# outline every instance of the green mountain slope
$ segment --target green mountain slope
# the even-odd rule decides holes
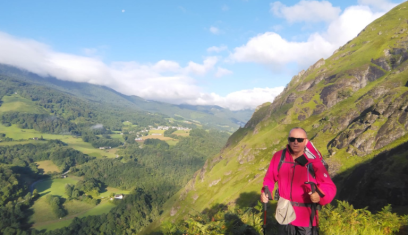
[[[203,168],[197,172],[187,186],[167,202],[161,221],[156,221],[144,233],[152,232],[163,221],[174,221],[185,218],[188,213],[194,214],[205,211],[219,204],[249,206],[256,205],[264,176],[273,153],[285,147],[287,134],[292,127],[301,126],[307,130],[308,136],[325,157],[330,166],[330,172],[338,187],[338,198],[348,200],[360,207],[368,206],[372,211],[391,203],[397,212],[408,213],[408,187],[407,180],[408,154],[405,150],[408,139],[408,4],[406,1],[369,25],[355,38],[334,52],[332,56],[325,60],[321,59],[309,68],[295,76],[282,93],[271,104],[267,103],[259,107],[245,127],[238,130],[230,137],[226,146],[220,153],[207,160]]]
[[[252,114],[253,110],[232,111],[216,106],[183,105],[175,105],[162,102],[152,101],[135,96],[126,96],[107,87],[85,83],[79,83],[59,80],[51,77],[42,77],[35,74],[12,67],[0,64],[0,75],[10,77],[22,81],[36,84],[65,92],[90,101],[105,104],[111,104],[123,108],[129,108],[144,111],[164,114],[170,117],[180,116],[187,120],[192,121],[192,120],[200,122],[200,124],[219,129],[231,131],[235,131],[240,126],[245,124]]]

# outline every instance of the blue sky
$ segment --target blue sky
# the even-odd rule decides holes
[[[336,49],[355,36],[369,23],[402,1],[372,0],[344,1],[262,1],[258,0],[202,1],[67,1],[9,1],[0,3],[0,62],[19,67],[44,76],[53,76],[59,79],[105,85],[125,94],[174,103],[181,103],[217,105],[235,110],[253,108],[267,101],[272,101],[295,74],[311,65],[319,59],[328,57]]]

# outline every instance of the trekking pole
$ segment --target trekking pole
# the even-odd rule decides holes
[[[311,212],[310,225],[311,231],[312,229],[312,235],[313,233],[313,225],[314,219],[316,212],[316,203],[312,203]],[[317,188],[316,184],[313,182],[307,181],[309,182],[305,182],[305,184],[310,184],[312,192],[312,194],[316,192]]]
[[[266,235],[266,229],[267,213],[267,204],[268,202],[264,203],[263,202],[264,212],[263,229],[263,231],[264,235]],[[272,196],[270,190],[269,191],[268,186],[264,186],[264,193],[267,195],[268,199],[268,200],[272,200]]]

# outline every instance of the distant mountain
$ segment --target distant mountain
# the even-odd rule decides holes
[[[205,211],[217,204],[249,206],[256,205],[264,176],[273,153],[285,147],[289,130],[297,126],[305,128],[309,138],[322,153],[330,166],[330,171],[338,188],[337,199],[346,200],[360,208],[368,206],[369,210],[377,210],[388,204],[392,204],[395,212],[408,214],[408,154],[407,150],[408,134],[408,2],[404,2],[366,27],[358,36],[334,52],[330,58],[320,60],[306,70],[293,77],[285,89],[273,102],[260,106],[246,125],[238,130],[230,137],[226,146],[219,154],[207,160],[203,168],[196,172],[192,180],[181,190],[167,202],[165,211],[162,216],[163,220],[173,221],[183,218],[185,214]],[[160,223],[156,221],[146,232],[152,231]]]
[[[211,106],[189,105],[185,104],[179,105],[170,104],[162,102],[147,100],[137,96],[128,96],[120,93],[108,87],[86,83],[81,83],[59,80],[52,77],[42,77],[36,74],[13,67],[0,64],[0,75],[6,75],[22,81],[33,83],[62,91],[91,101],[108,104],[113,104],[119,107],[131,107],[138,110],[164,114],[170,117],[178,116],[187,121],[194,121],[198,122],[202,125],[223,130],[234,131],[240,126],[244,126],[251,116],[254,110],[233,111],[217,106]]]

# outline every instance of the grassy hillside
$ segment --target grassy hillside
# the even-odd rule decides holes
[[[395,8],[369,25],[355,38],[334,52],[330,58],[319,60],[307,70],[296,75],[274,102],[265,104],[256,111],[245,127],[238,130],[230,137],[226,146],[220,153],[207,160],[205,166],[197,172],[189,183],[166,203],[161,219],[154,222],[143,234],[152,233],[164,221],[174,222],[178,220],[188,219],[188,214],[204,213],[219,204],[231,206],[254,206],[257,202],[265,173],[273,153],[286,146],[288,131],[293,127],[300,126],[306,129],[309,138],[322,153],[330,166],[330,173],[338,186],[338,198],[350,200],[351,203],[356,203],[362,191],[349,191],[357,187],[371,187],[371,194],[366,193],[358,202],[359,207],[370,206],[369,209],[376,210],[390,203],[396,212],[408,214],[406,196],[408,192],[406,185],[406,170],[408,166],[408,153],[399,150],[408,139],[408,1]],[[362,172],[357,166],[378,161],[381,156],[392,154],[393,159],[385,164],[390,166],[385,171],[375,171],[379,179],[370,179],[371,171]],[[399,183],[391,183],[390,179],[400,179]],[[345,181],[356,183],[346,187]],[[350,193],[353,197],[345,197]],[[390,175],[384,178],[382,174]]]

